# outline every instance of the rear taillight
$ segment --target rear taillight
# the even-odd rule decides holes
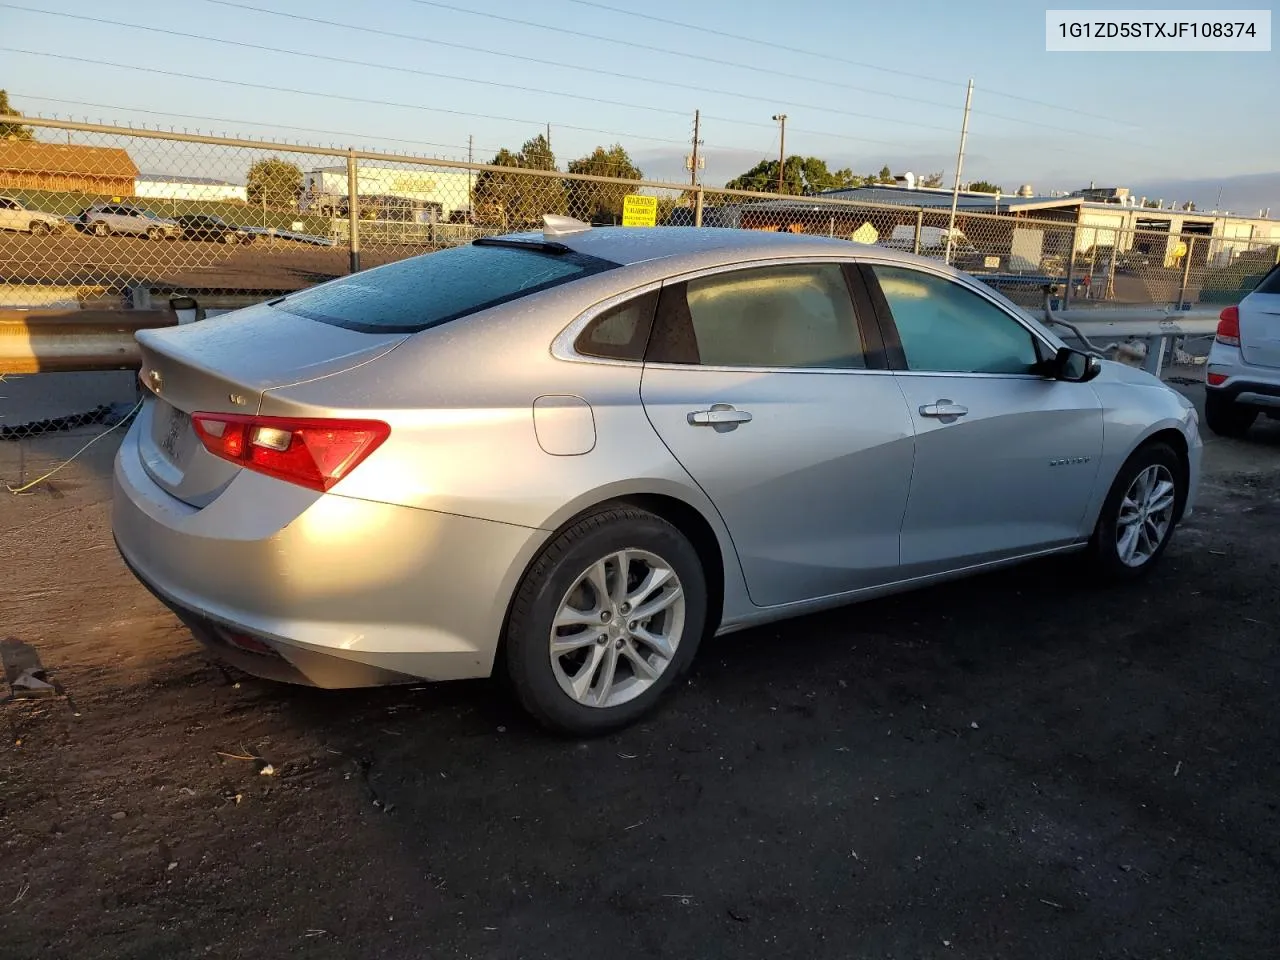
[[[318,491],[327,491],[365,459],[389,437],[390,427],[381,421],[336,419],[303,419],[237,415],[199,412],[192,415],[194,427],[205,448],[213,454],[245,468]]]
[[[1240,342],[1239,308],[1235,305],[1224,308],[1221,312],[1215,338],[1217,342],[1227,345],[1239,346]]]

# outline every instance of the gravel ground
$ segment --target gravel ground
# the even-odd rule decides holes
[[[1280,937],[1280,727],[1277,723],[1280,424],[1266,423],[1246,442],[1209,441],[1201,507],[1178,533],[1162,567],[1142,586],[1105,590],[1078,579],[1070,562],[1049,562],[710,641],[684,687],[649,721],[609,738],[582,743],[541,734],[488,682],[355,692],[320,692],[255,681],[214,665],[121,566],[109,537],[107,480],[113,437],[28,497],[0,499],[0,649],[7,665],[40,661],[64,693],[55,699],[0,703],[0,958],[166,957],[670,957],[1275,958]],[[93,434],[77,433],[0,446],[0,478],[29,480]]]

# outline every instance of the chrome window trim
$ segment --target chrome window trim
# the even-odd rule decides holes
[[[951,282],[980,297],[1001,313],[1011,319],[1042,344],[1056,353],[1058,346],[1048,339],[1043,332],[1029,325],[1023,317],[1009,311],[1005,305],[980,288],[968,282],[968,277],[930,268],[933,264],[909,262],[887,258],[878,258],[873,254],[858,258],[858,262],[873,266],[879,265],[924,273]],[[1022,377],[1033,379],[1046,379],[1033,374],[948,373],[937,371],[916,371],[904,370],[899,373],[951,376]]]
[[[773,257],[749,260],[686,271],[640,285],[601,301],[584,311],[558,334],[551,344],[551,356],[564,361],[629,367],[640,366],[671,370],[702,370],[724,372],[782,373],[799,374],[859,374],[892,375],[895,371],[852,368],[748,366],[660,363],[596,357],[578,353],[574,346],[576,339],[589,324],[602,313],[626,301],[660,289],[664,286],[721,274],[765,267],[819,265],[854,266],[859,260],[848,256],[807,256],[800,257]],[[851,306],[857,316],[857,309],[850,296]]]

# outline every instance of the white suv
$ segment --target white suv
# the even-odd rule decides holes
[[[1213,432],[1222,436],[1239,437],[1245,434],[1261,412],[1274,419],[1280,419],[1280,264],[1277,264],[1238,305],[1225,308],[1221,313],[1216,335],[1207,360],[1206,387],[1206,423]]]

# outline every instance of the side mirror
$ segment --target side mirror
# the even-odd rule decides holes
[[[1102,372],[1102,364],[1097,356],[1070,348],[1064,347],[1059,349],[1051,365],[1052,376],[1059,381],[1084,383],[1090,381]]]

